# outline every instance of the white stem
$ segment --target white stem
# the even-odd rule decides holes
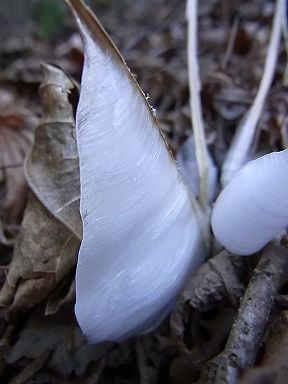
[[[197,55],[197,12],[198,0],[187,0],[186,16],[188,23],[188,73],[189,79],[190,101],[191,116],[193,129],[195,140],[196,156],[199,172],[199,179],[200,183],[199,190],[199,199],[202,207],[206,207],[208,199],[208,184],[209,168],[208,151],[206,143],[205,135],[200,96],[201,86]]]
[[[221,179],[222,185],[225,185],[231,178],[243,165],[248,159],[250,149],[251,150],[256,133],[256,128],[263,110],[264,104],[274,76],[277,60],[281,36],[282,20],[285,9],[285,0],[278,0],[276,5],[270,41],[267,53],[263,76],[262,77],[258,92],[250,109],[241,121],[231,145],[228,151],[222,168],[222,175]]]

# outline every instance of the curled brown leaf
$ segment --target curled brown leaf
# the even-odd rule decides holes
[[[244,290],[244,287],[239,277],[241,275],[243,258],[235,257],[231,256],[228,252],[224,251],[206,262],[190,279],[186,285],[179,298],[171,315],[171,326],[174,337],[181,352],[195,364],[198,364],[210,358],[220,352],[224,341],[229,333],[235,312],[235,308]]]
[[[80,190],[77,146],[76,145],[73,109],[69,101],[69,94],[75,90],[74,85],[60,69],[47,64],[44,71],[45,75],[44,82],[41,88],[43,115],[41,123],[36,129],[33,147],[26,164],[26,172],[28,183],[32,190],[25,210],[24,217],[14,249],[13,257],[10,265],[5,283],[0,292],[0,305],[6,307],[9,314],[14,314],[32,307],[45,299],[58,284],[65,278],[75,265],[81,236],[81,221],[79,213],[79,196]],[[58,307],[66,300],[58,298]]]
[[[24,174],[23,166],[25,158],[31,146],[33,138],[33,132],[38,120],[20,101],[16,100],[12,93],[1,90],[0,95],[0,223],[1,228],[0,235],[0,242],[4,244],[9,245],[13,243],[17,233],[16,229],[20,222],[27,199],[28,189]]]
[[[43,300],[76,263],[77,252],[79,247],[79,241],[63,224],[53,217],[35,196],[31,193],[25,212],[19,235],[15,245],[12,261],[10,265],[6,281],[0,293],[0,305],[5,306],[9,306],[9,313],[13,313],[30,308]]]
[[[25,170],[27,179],[30,187],[41,202],[57,219],[63,223],[80,239],[82,238],[82,224],[79,211],[80,182],[79,177],[79,164],[76,140],[73,111],[73,107],[69,101],[69,97],[75,89],[75,84],[57,67],[50,65],[43,66],[44,76],[44,80],[41,86],[40,91],[41,99],[44,113],[40,123],[35,133],[35,142],[26,163]]]

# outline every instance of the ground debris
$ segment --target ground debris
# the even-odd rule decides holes
[[[40,63],[54,63],[79,81],[81,77],[83,54],[78,32],[75,29],[67,10],[60,23],[51,20],[59,29],[49,38],[40,34],[37,23],[37,0],[20,6],[19,0],[11,0],[0,5],[0,298],[3,306],[0,315],[0,382],[14,384],[24,382],[29,384],[186,384],[198,381],[198,383],[214,383],[217,376],[220,381],[223,371],[226,382],[285,384],[287,354],[287,296],[275,292],[288,282],[284,257],[280,286],[270,284],[274,277],[265,276],[262,295],[267,287],[265,302],[257,321],[261,322],[254,344],[241,349],[242,336],[236,343],[240,331],[247,328],[238,325],[243,313],[248,310],[256,296],[247,302],[251,288],[257,283],[257,271],[263,267],[264,253],[252,278],[252,274],[260,255],[241,259],[224,252],[210,258],[191,278],[180,296],[171,317],[172,333],[167,320],[157,331],[119,344],[88,345],[81,333],[73,315],[75,284],[74,281],[77,252],[82,234],[78,207],[79,176],[77,170],[77,150],[73,123],[78,96],[77,85],[67,76],[62,85],[57,84],[57,76],[65,76],[59,68],[46,66],[46,71],[53,71],[53,81],[47,81],[40,93],[49,112],[36,131],[35,143],[27,162],[26,180],[22,166],[34,137],[34,130],[40,119],[39,86],[43,79]],[[239,121],[252,104],[261,78],[271,29],[275,0],[238,1],[219,0],[199,1],[199,66],[202,85],[201,94],[206,135],[211,155],[219,170]],[[155,108],[162,131],[175,157],[184,142],[191,137],[184,2],[157,0],[88,1],[118,46],[133,74],[145,92],[149,92],[149,100]],[[284,44],[282,44],[273,83],[259,125],[258,143],[253,156],[288,148],[287,91],[282,84],[287,65]],[[29,20],[29,26],[20,23],[16,12],[20,10]],[[11,23],[1,13],[12,8]],[[282,253],[277,253],[270,265],[276,265]],[[233,367],[230,369],[229,351],[233,349]],[[3,29],[6,24],[11,24],[13,33]],[[21,167],[14,168],[15,161],[20,159]],[[197,178],[187,172],[192,184]],[[18,240],[16,237],[25,210]],[[49,151],[53,156],[42,156]],[[57,112],[57,119],[50,118]],[[52,0],[43,3],[57,3]]]
[[[34,143],[26,164],[26,171],[27,179],[31,192],[14,250],[6,280],[0,292],[0,305],[5,308],[8,315],[15,315],[20,311],[28,310],[46,298],[59,283],[63,283],[63,280],[75,265],[82,231],[82,226],[79,211],[79,195],[80,191],[78,157],[75,135],[75,126],[72,106],[68,99],[69,94],[75,87],[63,72],[59,69],[50,65],[45,67],[45,77],[41,90],[43,105],[43,114],[40,124],[36,129]],[[49,312],[55,310],[61,303],[58,298],[58,304],[51,309],[51,300]]]
[[[5,90],[1,90],[0,97],[0,243],[7,245],[13,245],[16,237],[26,203],[27,203],[28,187],[24,174],[24,160],[31,147],[35,128],[37,123],[37,117],[25,106],[25,102],[16,98],[12,91]]]
[[[240,384],[259,384],[263,383],[272,384],[285,384],[287,381],[287,375],[288,333],[288,314],[286,310],[277,316],[270,326],[266,340],[264,344],[264,351],[262,357],[255,367],[248,369],[241,378]]]
[[[266,328],[270,318],[276,296],[287,278],[288,270],[287,245],[287,238],[285,236],[280,240],[276,240],[264,248],[260,259],[255,269],[245,292],[242,298],[236,315],[224,350],[212,360],[208,362],[202,373],[201,377],[197,383],[204,383],[231,384],[239,382],[240,374],[248,368],[254,365],[261,345]]]
[[[224,251],[216,256],[208,260],[188,282],[183,290],[171,315],[171,322],[172,332],[181,351],[193,364],[199,364],[214,356],[221,351],[221,348],[229,333],[235,312],[240,299],[244,291],[244,286],[240,279],[241,274],[243,273],[244,259],[240,257],[231,256],[228,252]]]

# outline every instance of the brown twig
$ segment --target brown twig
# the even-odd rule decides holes
[[[264,250],[258,264],[253,273],[252,277],[243,297],[235,319],[224,351],[214,359],[208,363],[198,383],[203,383],[232,384],[237,383],[241,372],[254,364],[256,359],[275,299],[280,288],[283,276],[288,274],[288,259],[287,238],[282,238],[282,240],[269,244]]]
[[[232,26],[230,36],[228,40],[228,44],[227,47],[222,63],[221,67],[222,71],[226,70],[228,64],[232,56],[236,38],[239,28],[239,19],[235,19]]]

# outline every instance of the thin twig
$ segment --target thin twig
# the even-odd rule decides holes
[[[231,178],[243,165],[248,159],[256,134],[256,128],[260,118],[268,92],[272,82],[276,66],[279,48],[280,44],[283,15],[285,8],[285,0],[278,0],[276,5],[271,36],[266,58],[264,70],[258,92],[251,107],[238,126],[235,136],[227,153],[222,169],[222,174],[221,181],[222,185],[226,185]]]
[[[238,383],[239,374],[250,366],[254,365],[271,312],[274,303],[276,299],[285,275],[288,273],[288,253],[287,238],[285,237],[280,241],[271,243],[264,249],[260,260],[254,271],[248,286],[242,299],[227,342],[224,351],[215,358],[208,362],[197,384],[207,383],[226,384],[234,384]]]
[[[235,42],[239,28],[239,20],[238,18],[234,20],[231,30],[230,35],[228,42],[227,47],[222,63],[221,68],[223,72],[226,68],[231,58],[233,52],[233,48],[235,44]]]
[[[221,0],[222,15],[223,23],[224,26],[226,30],[227,34],[228,34],[229,29],[230,25],[231,15],[231,1],[229,0]]]
[[[200,97],[201,87],[199,72],[197,53],[197,12],[198,0],[187,0],[186,15],[188,23],[188,69],[189,79],[190,101],[191,117],[195,139],[196,155],[199,173],[200,186],[199,189],[199,199],[201,206],[205,208],[207,206],[208,198],[208,189],[209,167],[208,150],[206,142]]]

